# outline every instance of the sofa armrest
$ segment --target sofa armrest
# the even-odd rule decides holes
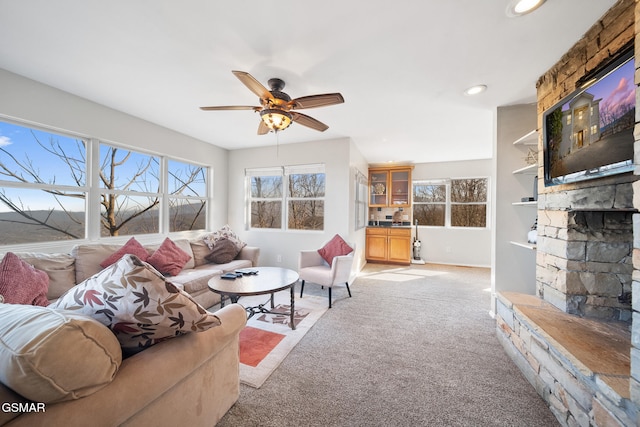
[[[95,393],[80,399],[47,405],[45,413],[24,413],[13,421],[16,426],[46,426],[50,425],[85,426],[90,418],[95,425],[121,425],[173,389],[199,368],[214,358],[220,358],[218,372],[238,372],[239,356],[239,334],[246,324],[247,319],[245,309],[239,304],[230,304],[214,313],[221,319],[221,325],[203,332],[191,333],[162,342],[124,360],[114,380],[109,384]],[[234,383],[227,384],[237,394],[239,390],[239,381],[235,373]],[[214,395],[205,385],[212,382],[203,380],[203,396]],[[197,402],[190,402],[195,406]]]
[[[258,261],[260,252],[260,247],[244,246],[236,257],[236,259],[248,260],[252,262],[252,267],[256,267],[258,265]]]

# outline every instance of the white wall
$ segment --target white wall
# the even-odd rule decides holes
[[[260,264],[265,265],[280,265],[296,269],[299,250],[317,248],[337,233],[343,235],[357,246],[358,267],[364,265],[365,229],[355,230],[355,169],[368,175],[368,166],[363,156],[349,138],[294,144],[229,151],[87,100],[0,69],[0,116],[80,135],[93,137],[155,153],[165,154],[174,158],[209,165],[214,170],[213,195],[209,217],[210,229],[217,229],[227,223],[250,244],[261,247]],[[267,230],[247,231],[244,221],[244,168],[302,164],[306,163],[325,163],[327,173],[325,211],[325,230],[320,232],[282,232]],[[423,256],[428,262],[488,266],[490,262],[489,238],[491,230],[457,230],[420,227],[419,236],[423,244]],[[413,179],[476,176],[490,176],[490,171],[484,161],[424,164],[415,165]],[[68,251],[73,244],[62,243],[46,246],[49,251]],[[276,263],[277,254],[282,255],[283,263]]]
[[[208,165],[214,170],[213,198],[209,211],[209,224],[212,229],[217,229],[226,223],[227,215],[227,151],[221,148],[87,100],[0,69],[0,121],[3,117],[23,121],[29,121],[33,125],[43,126],[83,136],[88,136],[156,153],[168,155],[173,158]],[[64,244],[58,248],[49,247],[50,250],[66,250],[64,246],[73,246]]]
[[[354,172],[351,167],[365,168],[363,173],[367,173],[366,167],[362,158],[348,138],[285,145],[235,150],[229,152],[229,188],[229,224],[248,244],[261,247],[260,264],[280,266],[297,269],[299,250],[304,249],[318,249],[336,233],[356,244],[359,259],[364,248],[364,231],[354,231]],[[245,223],[246,214],[245,193],[245,169],[249,168],[272,167],[293,165],[314,164],[325,163],[326,182],[325,193],[325,222],[323,231],[286,231],[262,229],[249,230],[249,225]],[[278,263],[278,254],[282,260]]]
[[[486,229],[445,228],[439,227],[418,226],[418,236],[421,243],[421,256],[426,262],[472,266],[491,267],[491,237],[492,231],[489,218]],[[412,180],[420,180],[446,178],[469,178],[488,177],[490,188],[492,177],[492,159],[467,161],[428,163],[416,164],[412,174]],[[491,206],[491,200],[488,200],[488,210]],[[415,238],[415,226],[412,232]]]
[[[536,251],[513,245],[511,241],[527,242],[527,234],[537,215],[536,207],[513,206],[512,202],[518,202],[521,198],[533,195],[533,177],[529,175],[514,175],[513,171],[525,166],[526,147],[514,146],[513,142],[533,130],[537,129],[537,104],[524,104],[498,108],[496,113],[495,166],[496,185],[495,192],[497,196],[494,210],[496,227],[495,234],[492,291],[492,312],[495,313],[496,304],[495,293],[501,291],[511,291],[534,295],[536,291]]]

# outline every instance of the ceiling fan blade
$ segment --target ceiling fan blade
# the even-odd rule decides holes
[[[251,106],[206,106],[204,107],[200,107],[201,110],[208,111],[229,110],[253,110],[258,111],[262,108],[261,107]]]
[[[305,109],[321,107],[344,103],[344,99],[340,93],[330,93],[328,94],[323,94],[306,96],[294,99],[290,103],[294,109]]]
[[[233,74],[248,88],[261,99],[268,99],[272,98],[272,96],[268,89],[264,87],[261,83],[248,73],[241,71],[232,71]]]
[[[307,115],[301,113],[295,112],[289,112],[292,116],[292,120],[297,123],[305,126],[322,132],[328,129],[327,125]]]
[[[258,135],[262,135],[266,134],[270,131],[269,127],[265,124],[263,120],[260,120],[257,133]]]

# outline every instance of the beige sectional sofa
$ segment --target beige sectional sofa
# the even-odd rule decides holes
[[[191,333],[161,342],[122,360],[116,343],[117,354],[112,357],[112,365],[118,365],[104,386],[95,391],[84,393],[77,399],[44,404],[26,399],[0,383],[0,425],[17,426],[78,426],[93,425],[172,426],[176,425],[213,426],[237,400],[239,393],[239,335],[246,323],[246,312],[240,304],[230,304],[219,310],[211,309],[220,319],[222,325],[197,333]],[[55,300],[76,284],[102,270],[99,264],[121,245],[93,244],[77,245],[69,254],[17,253],[19,257],[48,274],[50,284],[47,298]],[[258,265],[259,248],[245,246],[234,260],[225,264],[210,264],[204,257],[210,252],[203,240],[174,240],[185,252],[192,254],[192,258],[178,275],[168,278],[204,307],[211,307],[219,302],[219,296],[208,289],[207,282],[213,276],[225,272]],[[60,357],[79,357],[78,364],[86,363],[86,359],[74,352],[74,348],[60,348]],[[144,245],[151,254],[159,245]],[[37,306],[38,310],[54,310]]]
[[[44,253],[15,253],[21,258],[39,270],[45,271],[49,276],[49,290],[46,297],[51,301],[55,300],[72,287],[102,270],[100,263],[122,246],[114,244],[81,244],[75,246],[70,254],[56,253],[52,254]],[[178,275],[170,277],[169,280],[180,287],[188,293],[201,305],[206,308],[210,307],[220,302],[220,297],[208,289],[208,280],[213,276],[243,268],[257,266],[260,252],[258,247],[245,246],[232,262],[224,264],[215,264],[208,262],[205,258],[210,252],[209,248],[202,239],[177,239],[173,242],[192,257]],[[143,245],[151,255],[161,244]]]

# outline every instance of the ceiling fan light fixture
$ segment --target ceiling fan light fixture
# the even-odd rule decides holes
[[[512,0],[509,4],[506,12],[509,17],[516,17],[524,15],[532,12],[541,6],[547,0]]]
[[[277,109],[265,109],[260,112],[261,119],[267,126],[272,131],[276,132],[284,130],[289,127],[292,121],[292,115],[288,112],[283,110]]]

